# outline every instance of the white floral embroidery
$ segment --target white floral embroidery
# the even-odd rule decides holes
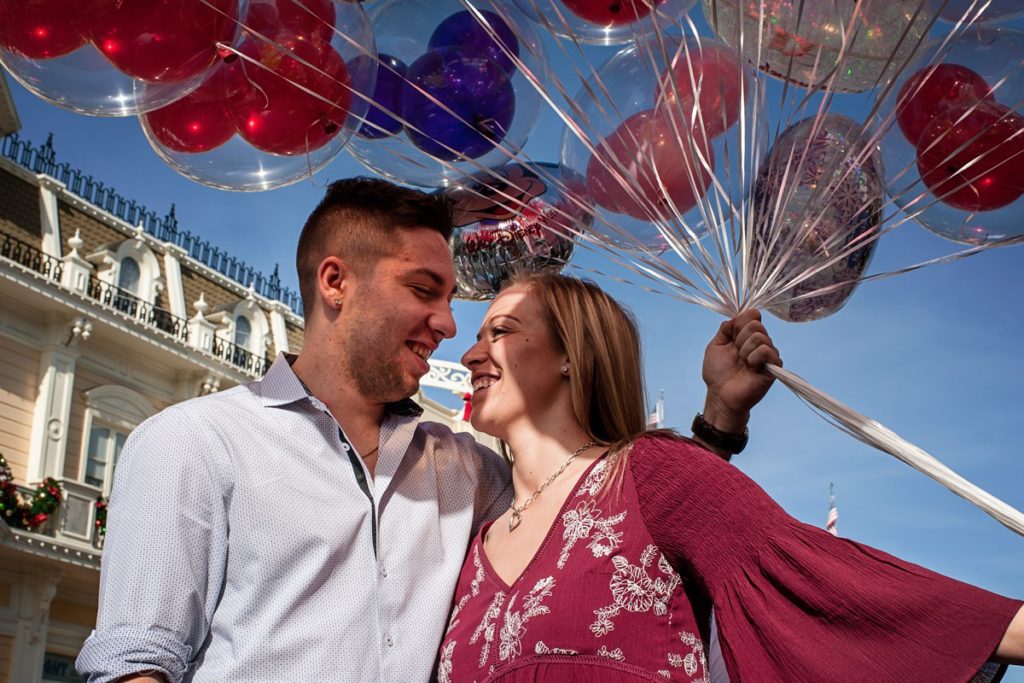
[[[501,592],[496,593],[484,615],[482,620],[475,630],[470,639],[470,644],[475,644],[479,639],[482,634],[484,638],[484,643],[481,649],[481,654],[478,667],[483,667],[487,662],[490,651],[490,646],[494,639],[495,620],[499,615],[504,602],[505,594]]]
[[[659,669],[658,674],[667,679],[671,680],[671,675],[670,671],[666,670],[660,670]]]
[[[538,641],[535,646],[535,653],[539,655],[551,654],[562,655],[578,655],[578,651],[564,648],[551,648],[542,641]]]
[[[581,485],[577,488],[576,496],[587,495],[594,496],[600,491],[609,468],[609,458],[605,458],[596,464],[589,472]]]
[[[614,531],[614,525],[620,524],[626,517],[626,511],[605,519],[601,519],[602,511],[596,507],[595,501],[588,500],[579,503],[574,508],[563,513],[562,520],[564,527],[563,538],[565,542],[556,565],[560,569],[564,568],[571,550],[578,541],[588,538],[593,532],[593,537],[587,546],[596,558],[607,556],[622,544],[623,533]]]
[[[472,558],[475,570],[474,577],[470,584],[470,591],[461,597],[454,607],[446,633],[446,635],[459,623],[457,616],[471,598],[479,595],[480,589],[480,585],[483,581],[485,577],[484,568],[480,559],[479,550],[480,545],[474,545]]]
[[[550,613],[550,609],[542,604],[543,600],[551,595],[555,583],[553,577],[547,577],[538,581],[523,600],[523,608],[521,612],[513,610],[518,593],[512,595],[505,610],[505,616],[504,623],[500,631],[499,657],[501,661],[508,661],[519,655],[522,650],[522,638],[526,630],[526,623],[532,618],[539,615]]]
[[[620,647],[613,650],[608,650],[606,645],[602,645],[600,649],[596,653],[597,655],[621,662],[625,661],[625,657]]]
[[[662,616],[668,613],[668,605],[673,593],[681,582],[678,576],[661,557],[657,563],[659,570],[668,576],[651,579],[648,570],[659,554],[656,546],[649,544],[641,555],[639,565],[633,565],[621,555],[611,558],[616,570],[611,577],[609,585],[613,600],[611,605],[595,610],[596,620],[590,627],[591,631],[600,637],[614,629],[612,618],[622,611],[635,612],[653,611],[655,615]]]
[[[438,683],[450,683],[450,678],[452,670],[452,663],[451,661],[456,641],[451,641],[443,647],[440,658],[437,675],[437,679]]]
[[[687,676],[692,677],[700,668],[704,673],[700,681],[708,681],[707,668],[702,641],[693,633],[682,631],[679,635],[681,642],[691,647],[691,651],[684,656],[674,653],[668,653],[668,661],[670,665],[677,668],[682,667]]]

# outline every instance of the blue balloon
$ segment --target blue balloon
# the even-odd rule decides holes
[[[511,75],[515,68],[513,60],[505,51],[519,57],[519,43],[513,31],[497,13],[487,10],[479,11],[499,39],[495,40],[489,32],[470,11],[462,11],[452,14],[441,22],[434,31],[428,41],[428,49],[434,49],[448,47],[472,49],[483,54],[492,59],[504,70]]]
[[[481,157],[502,142],[509,130],[515,113],[515,93],[509,75],[493,60],[474,50],[453,48],[440,48],[429,51],[410,65],[407,74],[408,84],[402,92],[402,115],[408,123],[407,132],[415,146],[436,158],[445,161]]]
[[[390,114],[400,112],[402,94],[408,69],[407,65],[397,58],[381,52],[376,63],[377,75],[372,100],[363,123],[357,131],[359,136],[369,139],[378,139],[394,135],[402,131],[402,123]],[[373,61],[369,57],[360,56],[355,60]]]

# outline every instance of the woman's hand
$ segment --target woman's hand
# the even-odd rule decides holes
[[[759,311],[751,309],[723,323],[705,350],[702,375],[708,389],[703,417],[710,424],[720,431],[737,434],[742,433],[749,419],[750,411],[766,394],[775,379],[763,369],[767,362],[782,366],[781,358],[761,320]]]

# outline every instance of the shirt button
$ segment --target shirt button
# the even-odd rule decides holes
[[[342,441],[341,446],[341,450],[342,448],[343,452],[347,453],[349,452],[351,448],[349,444]]]
[[[387,577],[388,573],[386,567],[381,566],[380,571],[380,575],[383,577]]]
[[[385,639],[386,644],[388,647],[392,647],[394,643],[392,638],[389,634]]]

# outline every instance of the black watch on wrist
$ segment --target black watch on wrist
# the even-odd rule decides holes
[[[701,413],[697,413],[691,426],[692,433],[710,447],[733,454],[738,454],[744,449],[748,441],[749,433],[746,427],[741,434],[724,432],[719,430],[705,420]]]

